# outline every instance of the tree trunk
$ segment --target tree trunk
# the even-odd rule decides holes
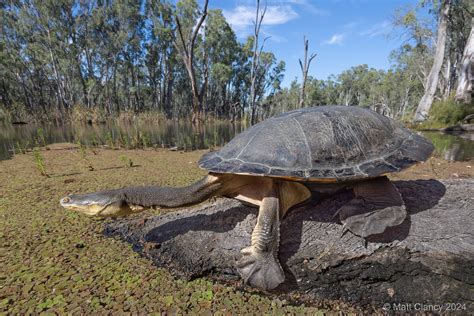
[[[260,2],[261,1],[257,0],[257,4],[254,25],[254,43],[251,68],[250,78],[251,82],[250,91],[250,97],[251,119],[251,123],[252,125],[256,123],[256,115],[257,117],[256,109],[257,105],[256,101],[257,97],[257,93],[256,82],[258,74],[258,70],[260,62],[259,45],[259,37],[261,25],[263,21],[266,11],[266,5],[262,13],[260,13]],[[263,49],[263,43],[260,51]]]
[[[300,90],[299,99],[298,103],[300,108],[304,107],[305,95],[305,90],[307,78],[307,76],[311,62],[316,56],[316,54],[312,53],[308,60],[308,41],[305,36],[304,39],[304,61],[303,63],[300,59],[299,62],[302,73],[302,82]]]
[[[51,33],[49,28],[47,28],[48,42],[48,49],[49,55],[53,69],[54,75],[56,80],[57,88],[57,92],[58,108],[61,113],[62,109],[66,107],[66,102],[64,94],[65,94],[64,91],[62,83],[63,82],[60,76],[56,65],[56,61],[52,50],[52,46]]]
[[[199,120],[202,100],[202,96],[200,95],[197,81],[194,68],[194,53],[195,41],[200,28],[205,20],[207,16],[208,0],[205,0],[203,11],[192,32],[187,40],[185,40],[185,33],[184,35],[178,16],[175,17],[178,30],[179,39],[181,43],[181,47],[175,40],[174,44],[179,53],[180,53],[184,63],[190,80],[192,91],[193,112],[192,117],[192,122],[195,123]]]
[[[431,108],[438,83],[439,74],[443,63],[445,52],[447,33],[447,22],[450,5],[450,0],[444,0],[440,12],[437,34],[436,49],[433,64],[426,81],[425,92],[419,103],[414,117],[414,121],[417,122],[423,121],[427,119],[430,108]]]
[[[341,235],[343,229],[335,214],[340,207],[353,197],[348,190],[328,197],[314,198],[309,202],[294,208],[282,221],[279,257],[286,274],[286,281],[275,290],[275,294],[287,298],[296,296],[300,300],[323,302],[328,299],[360,306],[367,310],[380,309],[385,304],[434,304],[455,303],[466,304],[464,311],[472,310],[474,298],[474,236],[471,231],[474,226],[473,188],[474,179],[437,181],[433,180],[399,181],[394,182],[402,195],[409,215],[405,222],[380,234],[369,237],[367,241],[349,233]],[[202,276],[230,282],[240,287],[242,283],[235,267],[235,261],[240,255],[240,249],[249,245],[258,210],[252,207],[245,206],[236,200],[222,198],[191,209],[185,209],[149,218],[122,219],[110,222],[105,229],[105,234],[118,236],[133,244],[134,248],[159,266],[168,268],[176,275],[188,279]]]
[[[473,91],[474,71],[474,17],[471,21],[471,29],[463,54],[461,61],[459,79],[455,96],[456,100],[462,101],[466,103],[471,103]]]

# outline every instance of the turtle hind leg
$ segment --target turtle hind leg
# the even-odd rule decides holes
[[[341,221],[346,229],[359,236],[365,238],[369,236],[382,233],[389,227],[397,226],[404,221],[407,215],[406,209],[402,198],[396,187],[392,184],[388,178],[384,176],[357,183],[352,187],[355,197],[348,203],[340,208],[338,212]]]
[[[252,239],[251,246],[241,250],[242,257],[237,263],[237,268],[245,283],[266,290],[273,289],[283,282],[285,278],[283,270],[278,260],[279,236],[279,199],[276,190],[273,190],[269,196],[263,198],[259,211],[257,223],[252,234]]]
[[[266,290],[270,290],[275,288],[280,284],[284,282],[285,278],[284,273],[280,264],[277,259],[272,254],[260,252],[251,246],[241,250],[242,257],[237,264],[239,272],[243,278],[245,283]]]

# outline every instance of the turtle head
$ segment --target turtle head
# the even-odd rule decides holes
[[[126,202],[120,192],[114,191],[103,191],[105,192],[100,192],[85,194],[73,194],[65,197],[60,200],[60,205],[69,210],[76,211],[90,216],[107,217],[115,217],[128,215],[133,212],[129,205]]]

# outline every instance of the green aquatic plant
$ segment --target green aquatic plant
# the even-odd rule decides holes
[[[95,147],[98,147],[99,143],[98,139],[99,139],[96,134],[94,134],[91,140],[91,145]]]
[[[77,141],[78,149],[79,153],[81,158],[85,163],[87,167],[90,171],[94,171],[94,167],[93,167],[92,163],[88,157],[87,152],[87,147],[79,140]]]
[[[106,136],[106,141],[107,145],[111,148],[114,148],[114,142],[113,137],[111,132],[109,132],[111,131],[107,132],[105,138]]]
[[[124,155],[120,155],[119,158],[123,163],[124,163],[125,167],[130,168],[134,166],[132,159]]]
[[[144,149],[148,148],[149,146],[150,144],[151,146],[151,141],[149,137],[145,134],[141,132],[140,131],[139,136]]]
[[[15,152],[16,153],[21,154],[25,154],[25,149],[24,151],[19,141],[17,141],[15,147],[17,148],[14,148]]]
[[[41,146],[45,146],[47,145],[46,140],[44,134],[44,130],[42,128],[38,128],[37,131],[37,141]]]
[[[33,149],[33,153],[36,166],[39,171],[40,171],[41,175],[48,177],[48,173],[47,175],[46,170],[44,159],[38,147],[34,147]]]

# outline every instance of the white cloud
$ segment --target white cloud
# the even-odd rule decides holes
[[[323,44],[334,45],[342,45],[344,37],[344,34],[333,34],[331,38],[323,42]]]
[[[320,9],[314,5],[311,1],[307,0],[288,0],[288,4],[289,3],[302,6],[304,9],[310,12],[315,15],[324,16],[330,15],[330,12],[326,10]]]
[[[272,32],[270,32],[267,30],[264,29],[262,30],[263,38],[268,37],[268,40],[278,43],[283,43],[288,42],[288,40],[287,38],[280,35],[278,35]]]
[[[382,21],[382,22],[374,24],[373,26],[366,30],[359,33],[359,35],[363,36],[367,36],[370,38],[381,35],[386,35],[390,32],[392,28],[392,24],[387,20]]]
[[[253,26],[255,20],[256,8],[255,6],[238,6],[231,10],[223,10],[223,13],[227,21],[233,28],[236,33],[240,36],[249,35],[250,33],[250,27]],[[279,5],[277,6],[267,6],[262,25],[277,25],[286,23],[291,20],[299,16],[290,5]],[[264,7],[260,7],[263,13]]]

